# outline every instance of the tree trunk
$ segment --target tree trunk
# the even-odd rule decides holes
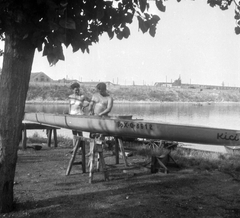
[[[0,213],[4,213],[12,211],[14,198],[13,193],[14,180],[17,158],[17,153],[21,132],[23,116],[24,116],[25,103],[28,89],[30,76],[34,54],[35,49],[31,44],[30,40],[18,40],[13,34],[9,35],[6,35],[2,73],[0,76]]]

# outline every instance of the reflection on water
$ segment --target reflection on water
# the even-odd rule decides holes
[[[135,118],[158,121],[174,123],[179,124],[191,124],[207,126],[222,128],[240,129],[239,123],[240,117],[240,103],[210,103],[212,104],[205,103],[201,104],[185,103],[154,103],[150,104],[142,103],[144,104],[122,103],[115,103],[111,114],[124,114],[133,115],[133,118]],[[68,104],[26,104],[25,112],[37,112],[54,113],[58,113],[62,114],[68,112]]]

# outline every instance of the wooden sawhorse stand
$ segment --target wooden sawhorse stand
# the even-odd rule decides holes
[[[83,137],[79,136],[75,136],[75,143],[71,159],[70,160],[66,173],[66,175],[69,175],[71,171],[73,165],[82,165],[82,172],[85,173],[86,173],[86,166],[85,162],[86,164],[85,157],[85,141]],[[81,148],[82,154],[82,161],[78,162],[74,162],[76,157],[77,152],[79,149],[80,148]]]
[[[97,139],[91,139],[90,142],[89,162],[89,183],[92,183],[94,170],[95,156],[97,152],[98,157],[97,162],[97,170],[100,171],[100,163],[101,165],[104,176],[105,181],[109,180],[108,172],[107,171],[103,154],[103,148],[102,143],[103,145],[103,140]]]
[[[90,140],[90,147],[89,166],[89,183],[92,183],[93,177],[94,168],[95,156],[96,152],[98,154],[97,169],[99,172],[100,168],[100,164],[101,164],[104,175],[105,181],[108,180],[109,180],[108,172],[107,172],[105,163],[103,155],[103,149],[102,145],[104,142],[105,141],[97,138]],[[115,146],[116,164],[119,164],[119,147],[121,152],[125,167],[128,167],[127,159],[126,157],[124,148],[123,143],[121,138],[116,138],[115,136]]]
[[[26,150],[27,146],[27,130],[40,129],[45,129],[47,130],[47,134],[48,138],[47,143],[48,147],[52,147],[51,146],[52,130],[53,131],[54,147],[57,147],[57,129],[60,129],[58,128],[57,128],[36,123],[28,123],[24,122],[23,124],[22,122],[22,137],[21,142],[22,140],[22,146],[23,150]]]
[[[86,154],[85,147],[86,141],[90,141],[90,151],[87,155],[89,158],[88,166],[89,168],[89,183],[92,183],[94,170],[95,157],[96,153],[98,155],[97,166],[97,170],[100,170],[100,164],[101,164],[104,175],[105,180],[108,180],[108,175],[103,155],[103,150],[102,145],[103,141],[96,139],[91,139],[80,136],[75,136],[75,145],[73,151],[72,156],[69,162],[68,169],[67,167],[66,175],[69,175],[71,171],[73,165],[77,165],[81,164],[83,173],[86,173]],[[82,153],[82,161],[78,162],[75,162],[76,154],[80,147],[81,147]]]
[[[100,171],[100,166],[101,166],[104,176],[105,181],[109,180],[109,178],[103,154],[103,146],[104,140],[101,140],[97,138],[93,139],[86,138],[81,136],[75,136],[75,144],[72,155],[71,159],[70,159],[66,173],[66,175],[69,175],[71,171],[73,165],[77,165],[81,164],[83,173],[86,173],[86,163],[85,165],[86,157],[85,159],[86,154],[85,147],[86,141],[90,141],[90,150],[88,154],[87,155],[89,158],[88,164],[89,170],[89,183],[92,183],[93,179],[95,160],[97,154],[97,170]],[[120,148],[124,162],[124,163],[126,167],[128,166],[127,159],[125,155],[125,153],[122,140],[119,138],[115,138],[116,146],[115,145],[116,157],[116,164],[119,164],[119,148]],[[80,162],[75,162],[76,154],[80,147],[82,150],[82,161]]]
[[[115,150],[116,160],[116,164],[119,164],[119,147],[122,154],[122,156],[124,163],[125,167],[127,167],[128,166],[127,159],[126,157],[124,148],[122,139],[120,138],[116,138],[115,136]]]
[[[169,172],[167,166],[165,166],[171,162],[178,166],[177,162],[174,159],[171,155],[171,151],[176,147],[178,143],[174,143],[174,142],[166,146],[164,140],[163,143],[161,141],[161,147],[162,151],[165,150],[165,151],[162,155],[156,156],[158,155],[153,155],[151,159],[151,173],[156,173],[161,168],[165,169],[164,170],[164,173],[167,174]]]

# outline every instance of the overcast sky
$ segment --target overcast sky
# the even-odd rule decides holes
[[[176,0],[166,1],[167,11],[163,13],[153,10],[159,14],[161,19],[158,25],[156,37],[152,38],[148,33],[143,34],[138,29],[137,21],[131,27],[131,36],[127,39],[119,40],[115,39],[109,40],[106,35],[100,38],[100,42],[90,47],[90,54],[78,52],[73,54],[70,46],[65,52],[65,57],[66,61],[59,61],[56,66],[50,67],[45,56],[43,58],[41,53],[36,52],[32,72],[44,72],[53,79],[60,79],[64,78],[75,79],[82,81],[108,81],[123,84],[140,84],[147,84],[151,85],[156,82],[175,81],[180,75],[183,83],[218,85],[224,84],[230,86],[240,86],[240,35],[236,35],[234,31],[235,24],[234,15],[234,4],[228,11],[223,11],[218,8],[213,8],[206,4],[207,0],[183,1],[179,3]]]

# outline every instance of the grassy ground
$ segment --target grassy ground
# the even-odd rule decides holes
[[[216,170],[214,169],[223,170],[229,170],[240,171],[240,155],[225,154],[214,152],[195,150],[190,149],[186,148],[181,148],[182,143],[178,145],[178,149],[176,149],[171,152],[171,155],[178,160],[178,164],[182,167],[196,167],[201,170]],[[163,152],[162,149],[153,149],[149,146],[147,146],[147,143],[142,143],[141,141],[137,142],[125,142],[125,149],[131,150],[134,154],[149,157],[153,155],[159,155]],[[47,139],[40,136],[35,132],[32,137],[28,138],[27,143],[31,144],[34,143],[41,144],[45,144]],[[59,134],[58,139],[58,143],[62,147],[67,147],[72,148],[72,138],[60,136]],[[114,140],[109,140],[105,148],[105,149],[109,151],[114,150]]]
[[[157,217],[232,217],[240,217],[240,157],[207,152],[195,151],[183,149],[179,146],[170,153],[179,165],[168,164],[169,174],[164,174],[161,169],[158,173],[151,174],[149,164],[150,156],[154,154],[160,155],[159,150],[152,150],[138,143],[125,143],[125,148],[133,154],[127,158],[129,167],[125,167],[122,158],[117,166],[113,152],[113,143],[109,143],[104,152],[105,160],[109,174],[110,181],[105,181],[102,172],[95,172],[92,185],[88,183],[88,173],[84,174],[81,171],[81,166],[74,166],[69,176],[64,176],[71,156],[71,138],[59,137],[59,148],[47,148],[45,139],[36,137],[29,139],[28,144],[37,143],[42,145],[41,151],[30,148],[25,151],[19,150],[18,160],[14,187],[16,207],[14,212],[0,215],[0,217],[24,218],[57,217],[63,218],[68,217],[98,217],[111,217],[115,218],[126,217]],[[77,158],[82,157],[78,154]]]
[[[177,147],[179,148],[172,151],[171,154],[172,157],[177,160],[179,166],[183,168],[192,168],[200,170],[217,170],[230,173],[233,175],[240,173],[240,155],[225,154],[214,152],[203,151],[190,149],[186,148],[181,148],[181,144]],[[152,155],[157,156],[161,155],[163,151],[162,149],[155,149],[151,148],[144,143],[140,142],[125,142],[125,149],[132,152],[135,155],[140,155],[146,158],[150,158]],[[58,142],[61,147],[72,148],[72,139],[67,137],[67,138],[62,136],[58,136]],[[41,138],[36,132],[32,137],[28,139],[28,143],[31,144],[33,143],[42,144],[46,143],[46,139],[42,137]],[[106,151],[113,151],[114,141],[109,141],[105,148]]]

